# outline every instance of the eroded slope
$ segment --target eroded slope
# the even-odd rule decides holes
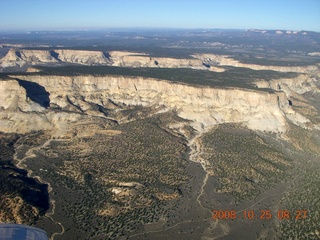
[[[192,234],[197,238],[230,237],[237,235],[240,227],[245,235],[254,225],[257,230],[248,235],[251,239],[279,236],[275,231],[279,226],[276,220],[268,222],[255,221],[250,224],[243,219],[236,223],[211,220],[212,209],[234,209],[240,213],[245,209],[256,207],[278,209],[289,205],[286,195],[291,196],[304,184],[316,185],[315,180],[300,176],[306,181],[291,187],[290,182],[297,172],[297,164],[303,164],[305,159],[299,160],[307,148],[311,153],[306,158],[312,166],[319,151],[319,134],[316,108],[309,112],[299,109],[297,103],[311,104],[301,94],[317,92],[318,88],[313,79],[307,75],[302,75],[295,79],[280,79],[269,82],[259,81],[256,86],[271,88],[275,91],[266,91],[238,88],[192,86],[185,84],[147,78],[111,76],[89,76],[35,75],[14,75],[0,82],[1,131],[28,134],[16,146],[16,159],[20,167],[28,169],[30,175],[48,184],[51,200],[51,212],[37,221],[37,225],[46,228],[56,240],[77,237],[97,239],[129,237],[133,239],[144,237],[153,239],[174,237],[184,239]],[[292,230],[294,225],[280,224],[280,233],[287,237],[299,237],[303,235]],[[30,132],[42,130],[29,148],[25,141]],[[316,226],[312,225],[307,236],[316,236]],[[56,229],[47,223],[49,219],[61,229]],[[300,201],[295,198],[295,205],[289,206],[292,210]],[[308,220],[313,222],[318,215],[314,214]],[[317,193],[310,197],[316,201]],[[303,193],[307,199],[309,191]],[[318,211],[310,207],[310,211]]]

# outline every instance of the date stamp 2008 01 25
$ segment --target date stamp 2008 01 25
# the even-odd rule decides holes
[[[269,220],[273,218],[273,217],[277,217],[280,220],[288,220],[293,219],[297,220],[306,219],[308,215],[308,211],[306,210],[297,210],[293,211],[285,210],[279,210],[275,213],[272,213],[271,210],[260,210],[259,212],[251,210],[245,210],[238,212],[234,210],[213,210],[212,213],[212,218],[220,220],[224,219],[228,219],[232,220],[237,219],[247,219],[251,220],[254,219]]]

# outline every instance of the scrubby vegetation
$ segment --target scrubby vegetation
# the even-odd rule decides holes
[[[221,184],[215,191],[232,194],[238,201],[251,199],[256,197],[262,192],[274,185],[276,182],[285,177],[285,171],[289,169],[291,165],[291,161],[283,154],[265,143],[263,139],[253,131],[246,129],[234,124],[222,124],[210,132],[204,134],[201,140],[203,147],[203,153],[201,157],[209,162],[208,168],[212,169],[214,176],[217,176]]]
[[[304,168],[300,168],[300,170],[296,172],[296,177],[292,183],[292,187],[290,191],[285,194],[282,200],[282,203],[290,213],[290,220],[281,220],[279,232],[281,233],[282,239],[320,239],[320,233],[319,223],[320,213],[320,193],[319,186],[320,182],[319,163],[315,164],[315,163],[308,162],[308,167]],[[305,215],[303,211],[307,211]]]
[[[14,145],[20,136],[16,134],[8,134],[0,133],[0,210],[0,222],[11,222],[23,224],[34,224],[36,220],[48,210],[49,206],[49,200],[47,186],[40,183],[36,180],[27,176],[27,171],[18,168],[13,165]]]
[[[319,198],[319,171],[320,135],[318,130],[303,129],[288,122],[289,131],[281,139],[271,134],[255,132],[235,124],[221,124],[199,137],[199,150],[193,162],[188,161],[189,148],[186,140],[198,136],[198,132],[173,113],[156,114],[162,110],[114,103],[111,101],[104,106],[92,103],[88,112],[80,110],[82,119],[68,124],[55,132],[35,132],[21,136],[14,134],[0,134],[0,221],[9,221],[43,226],[50,233],[63,233],[55,236],[55,240],[64,239],[126,239],[129,235],[138,239],[170,238],[183,239],[239,238],[239,234],[254,239],[264,239],[274,234],[280,239],[319,239]],[[241,31],[234,32],[183,30],[173,32],[95,33],[84,32],[36,33],[20,34],[3,39],[6,43],[21,44],[32,49],[42,49],[49,50],[58,48],[103,51],[107,52],[113,50],[143,52],[155,57],[190,58],[191,54],[201,53],[226,54],[243,63],[284,66],[301,66],[319,63],[319,57],[307,55],[309,52],[320,52],[319,33],[310,33],[293,35],[269,33],[263,34]],[[272,71],[259,71],[246,68],[225,67],[223,73],[192,69],[134,68],[103,66],[58,65],[51,67],[38,67],[42,72],[22,74],[27,76],[38,75],[76,76],[83,75],[139,77],[160,79],[187,84],[227,88],[240,87],[273,92],[269,89],[258,89],[253,85],[254,81],[297,77],[297,73],[284,73]],[[247,219],[225,219],[212,222],[211,210],[235,210],[242,213],[252,208],[257,213],[262,210],[270,209],[273,214],[272,221],[260,220],[251,222]],[[292,109],[309,118],[316,125],[319,121],[318,95],[310,91],[309,98],[301,99],[291,96]],[[31,148],[27,159],[24,163],[32,177],[38,176],[50,185],[42,184],[33,178],[27,176],[27,172],[14,166],[12,160],[15,152],[18,159],[24,158]],[[297,210],[307,210],[307,216],[301,219],[279,220],[275,213],[281,209],[287,209],[295,218]],[[14,67],[0,70],[0,80],[3,81],[26,70],[30,66],[26,65],[22,68]],[[180,123],[181,131],[169,129],[167,125]],[[52,109],[49,111],[68,113],[72,108]],[[206,173],[198,163],[200,159],[205,161]],[[97,112],[99,117],[89,116],[89,112]],[[54,200],[49,211],[48,189],[50,200]],[[8,51],[5,46],[2,56]],[[314,103],[315,108],[307,103]]]
[[[138,229],[142,224],[157,221],[162,217],[166,216],[168,210],[167,205],[171,205],[179,200],[181,193],[179,187],[190,179],[185,169],[188,163],[186,156],[187,148],[184,140],[172,134],[166,127],[166,123],[175,121],[173,114],[167,113],[152,117],[133,121],[113,127],[106,133],[98,132],[94,135],[73,138],[66,141],[52,141],[50,147],[38,151],[38,159],[29,159],[28,164],[30,168],[41,168],[43,178],[50,181],[54,190],[52,194],[57,203],[56,214],[63,223],[66,229],[65,236],[77,236],[84,233],[89,239],[95,236],[104,236],[108,238],[114,238]]]
[[[295,73],[285,73],[268,70],[252,70],[247,68],[225,67],[226,71],[224,72],[214,72],[194,69],[148,68],[130,68],[106,66],[66,66],[62,67],[38,67],[43,71],[39,73],[24,73],[28,75],[65,75],[69,76],[86,75],[99,75],[122,76],[136,76],[148,78],[153,78],[195,85],[218,87],[241,87],[254,89],[262,91],[273,91],[270,89],[259,89],[254,86],[252,82],[259,80],[272,80],[282,78],[293,78],[298,75]]]
[[[319,173],[320,166],[319,159],[320,145],[319,136],[314,133],[298,127],[294,125],[290,125],[289,135],[295,147],[298,151],[298,156],[294,170],[292,175],[291,188],[283,197],[281,202],[291,214],[290,219],[281,221],[279,231],[283,239],[320,239],[320,234],[319,222],[320,214],[320,190],[319,186],[320,172]],[[303,214],[299,215],[299,214],[303,210],[307,211],[305,217]]]

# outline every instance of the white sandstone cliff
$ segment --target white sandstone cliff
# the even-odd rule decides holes
[[[32,100],[28,99],[26,91],[18,82],[17,80],[1,80],[0,83],[0,131],[7,132],[15,132],[22,133],[29,132],[35,130],[41,130],[52,129],[52,125],[49,123],[45,114],[45,108],[44,108]]]
[[[247,68],[255,70],[269,70],[281,72],[290,72],[305,73],[318,70],[319,69],[319,65],[298,66],[274,66],[243,63],[242,63],[230,57],[225,55],[209,54],[195,54],[197,55],[193,55],[193,57],[201,60],[205,63],[210,63],[215,65],[216,66],[229,66],[236,67]]]
[[[304,101],[301,95],[308,92],[316,93],[320,93],[319,89],[316,85],[313,78],[305,74],[302,74],[295,78],[279,79],[268,81],[259,81],[255,82],[256,86],[260,88],[268,88],[273,89],[279,91],[283,91],[287,99],[292,99],[292,97]],[[287,113],[287,118],[297,125],[302,127],[306,127],[305,123],[309,123],[309,119],[302,115],[292,110]]]
[[[18,50],[12,49],[0,61],[0,66],[3,68],[17,66],[22,66],[26,64],[33,65],[53,63],[67,63],[87,65],[101,65],[108,66],[131,67],[165,68],[189,68],[207,70],[219,72],[225,71],[224,66],[229,66],[247,68],[255,70],[270,70],[282,72],[293,72],[304,73],[318,70],[320,65],[300,66],[270,66],[242,63],[234,59],[229,56],[212,54],[196,54],[189,58],[180,59],[174,58],[152,57],[145,53],[140,53],[115,51],[105,52],[99,51],[77,50],[59,49],[61,50],[26,50],[22,49]]]
[[[113,56],[111,52],[111,58],[113,62],[113,66],[128,67],[140,67],[163,68],[187,68],[206,69],[201,60],[197,59],[179,59],[169,58],[153,57],[145,56],[129,55],[125,55],[118,57]]]
[[[18,82],[17,80],[3,80],[5,81],[0,81],[0,109],[3,110],[8,110],[12,111],[19,110],[25,112],[43,112],[44,108],[40,105],[28,99],[26,91]]]
[[[319,90],[314,82],[314,79],[307,75],[303,75],[301,73],[298,77],[294,78],[279,79],[267,81],[259,81],[255,82],[256,86],[260,88],[268,88],[276,90],[280,90],[284,91],[287,95],[289,98],[291,94],[293,92],[294,92],[298,94],[303,94],[307,92],[314,91],[318,91],[319,93]]]
[[[46,63],[57,63],[58,61],[54,56],[53,58],[51,51],[43,50],[20,50],[10,49],[6,56],[1,59],[0,63],[2,67],[11,67],[18,66],[20,67],[26,64],[34,65]]]
[[[75,63],[87,65],[106,65],[110,64],[110,61],[107,56],[103,52],[99,51],[89,51],[73,50],[69,50],[65,49],[67,50],[54,50],[54,52],[58,55],[57,57],[60,61],[68,63]]]
[[[251,129],[264,131],[282,132],[286,132],[286,114],[292,112],[284,92],[272,93],[250,90],[231,88],[220,88],[198,87],[158,80],[141,78],[101,76],[102,77],[86,76],[69,77],[63,76],[15,76],[22,79],[35,82],[44,87],[50,94],[50,104],[64,108],[71,102],[85,112],[88,108],[88,103],[93,103],[102,105],[109,100],[118,103],[129,105],[154,106],[152,107],[162,106],[169,110],[175,110],[180,117],[192,121],[191,125],[200,131],[216,124],[231,122],[242,123]]]

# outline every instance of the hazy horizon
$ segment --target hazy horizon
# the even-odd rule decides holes
[[[39,29],[15,29],[1,30],[0,28],[0,33],[14,34],[15,33],[20,34],[26,33],[24,34],[39,32],[48,33],[53,32],[51,33],[58,32],[64,33],[73,32],[98,32],[96,33],[117,32],[146,32],[151,31],[149,32],[176,31],[204,31],[202,32],[208,31],[215,32],[224,31],[228,31],[232,32],[253,30],[270,31],[280,31],[303,32],[311,32],[320,33],[320,30],[316,31],[303,29],[284,29],[276,28],[272,29],[258,28],[244,28],[246,29],[238,28],[181,28],[159,27],[124,27],[96,28],[92,27],[93,28],[57,28],[45,29],[47,28]]]
[[[94,0],[64,1],[60,0],[54,1],[44,1],[34,0],[26,1],[18,0],[14,1],[2,0],[3,13],[0,17],[0,31],[67,31],[90,30],[123,29],[236,29],[242,30],[249,29],[307,31],[320,32],[320,1],[314,0],[301,1],[285,0],[281,1],[271,0],[267,2],[247,0],[241,1],[232,0],[228,1],[214,0],[216,1],[202,0],[195,1],[189,0],[165,0],[161,1],[145,0],[104,1]]]

